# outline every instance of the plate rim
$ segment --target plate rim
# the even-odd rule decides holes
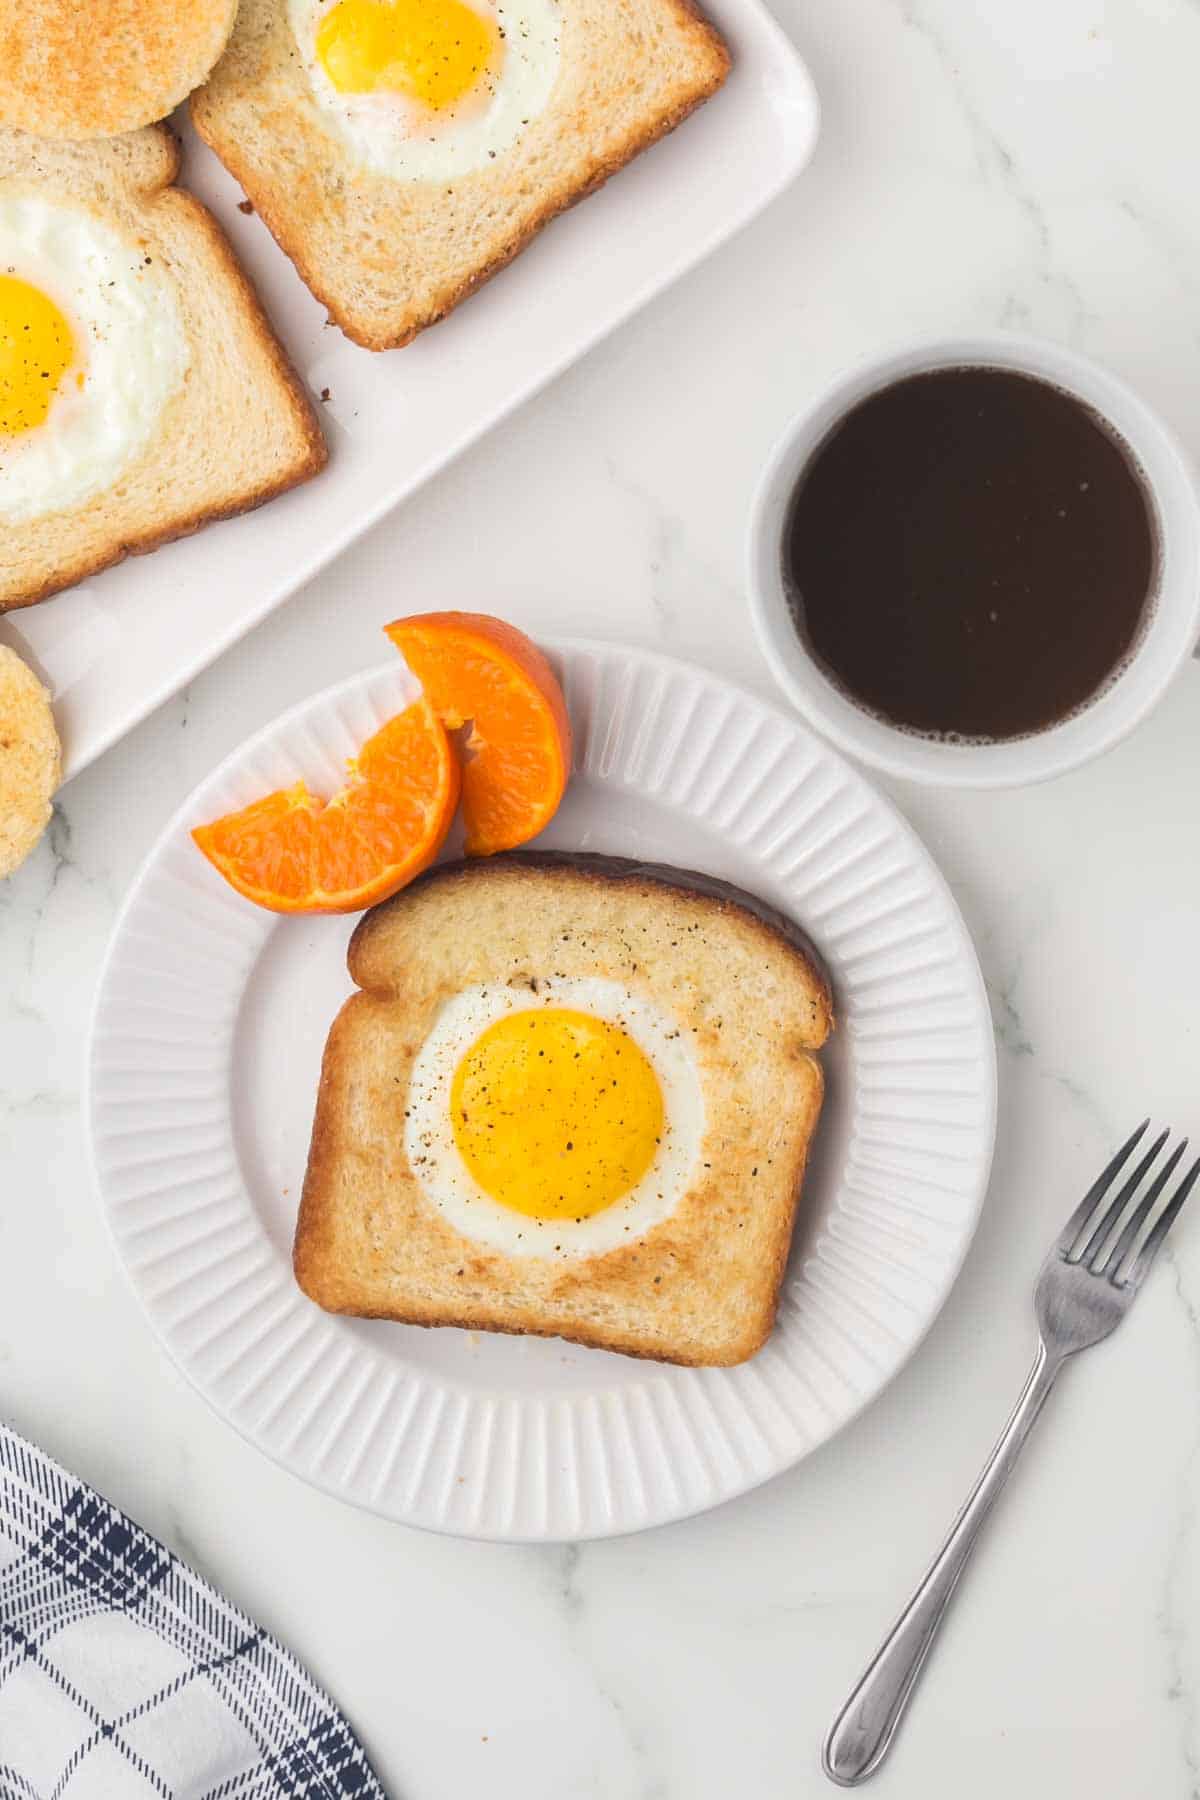
[[[821,133],[821,100],[808,61],[763,0],[723,0],[750,15],[773,45],[773,54],[788,64],[788,82],[803,102],[803,119],[788,157],[776,165],[764,165],[764,183],[747,210],[703,233],[686,249],[627,295],[621,305],[598,324],[589,323],[572,345],[424,461],[414,476],[331,534],[318,551],[294,567],[267,600],[250,606],[225,630],[147,685],[137,706],[93,735],[82,754],[75,755],[69,730],[64,737],[64,785],[88,767],[334,563],[342,555],[435,478],[635,317],[757,220],[798,179],[811,160]],[[215,154],[205,146],[199,146],[207,157]]]
[[[518,1545],[599,1542],[673,1524],[714,1511],[794,1469],[839,1436],[884,1395],[922,1347],[953,1292],[975,1238],[990,1184],[998,1124],[998,1058],[987,990],[974,941],[944,873],[912,825],[866,773],[803,718],[703,664],[644,645],[594,636],[543,634],[538,643],[551,654],[620,654],[650,664],[662,673],[680,672],[729,691],[786,729],[811,742],[884,812],[931,878],[961,939],[963,967],[981,1023],[984,1121],[980,1132],[979,1172],[970,1199],[970,1211],[931,1307],[897,1362],[870,1392],[860,1395],[824,1436],[762,1473],[751,1471],[708,1500],[665,1505],[638,1523],[592,1528],[573,1538],[546,1531],[465,1530],[451,1522],[404,1517],[300,1467],[251,1434],[199,1380],[160,1327],[126,1257],[106,1194],[98,1157],[95,1119],[98,1027],[109,977],[130,915],[158,859],[185,824],[200,794],[316,705],[334,701],[397,667],[396,662],[374,663],[295,702],[238,744],[195,784],[167,820],[140,863],[115,916],[96,979],[86,1029],[81,1100],[88,1172],[114,1257],[155,1344],[214,1415],[249,1446],[292,1477],[349,1506],[397,1525],[463,1540]]]

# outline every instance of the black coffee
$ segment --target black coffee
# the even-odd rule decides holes
[[[1127,450],[1089,408],[1046,382],[994,368],[944,369],[899,381],[856,406],[815,451],[794,492],[784,534],[784,571],[797,630],[817,661],[848,697],[890,722],[922,734],[980,739],[1011,739],[1045,729],[1082,707],[1102,689],[1132,651],[1150,606],[1157,565],[1156,533],[1145,486]]]

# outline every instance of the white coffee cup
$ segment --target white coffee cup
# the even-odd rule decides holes
[[[909,343],[878,356],[837,378],[791,425],[772,455],[753,505],[748,541],[748,584],[755,623],[767,661],[789,698],[825,736],[854,757],[896,775],[947,787],[1000,787],[1031,783],[1063,773],[1104,752],[1134,728],[1156,703],[1200,639],[1200,498],[1191,466],[1174,436],[1133,391],[1099,365],[1051,342],[1001,333]],[[970,366],[1014,370],[1041,378],[1078,398],[1108,422],[1138,467],[1155,520],[1160,555],[1149,615],[1133,653],[1122,671],[1082,710],[1034,735],[1007,741],[962,744],[925,739],[879,719],[850,700],[817,665],[798,634],[789,604],[784,571],[783,538],[790,501],[804,466],[835,425],[862,399],[904,377],[940,368]]]

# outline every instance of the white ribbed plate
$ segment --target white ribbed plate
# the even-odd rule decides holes
[[[705,673],[638,650],[570,642],[557,650],[577,737],[577,773],[546,843],[672,861],[736,881],[789,913],[812,935],[831,973],[840,1028],[826,1058],[830,1092],[808,1179],[777,1331],[759,1357],[737,1370],[677,1370],[547,1341],[419,1329],[326,1316],[299,1294],[290,1274],[290,1242],[325,1031],[349,985],[343,955],[353,920],[277,920],[237,898],[191,846],[188,828],[299,777],[331,792],[355,746],[416,691],[399,659],[306,702],[245,745],[194,793],[150,854],[120,917],[101,982],[91,1044],[88,1112],[97,1181],[119,1252],[165,1347],[216,1409],[249,1440],[318,1487],[402,1521],[475,1537],[569,1540],[624,1532],[689,1515],[746,1490],[807,1455],[876,1395],[918,1344],[948,1294],[975,1227],[988,1177],[995,1123],[995,1066],[989,1013],[973,949],[949,891],[922,846],[884,800],[803,725]]]

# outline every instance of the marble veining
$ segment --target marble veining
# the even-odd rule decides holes
[[[1077,283],[1056,265],[1052,227],[1035,187],[1028,181],[1015,153],[989,122],[959,64],[950,41],[937,20],[916,0],[895,0],[908,31],[924,41],[939,65],[970,136],[979,179],[1000,191],[1019,214],[1032,246],[1037,280],[1048,290],[1056,290],[1063,303],[1063,326],[1070,336],[1078,332],[1087,321],[1087,306]],[[1029,299],[1014,292],[1007,296],[996,323],[1005,329],[1026,330],[1032,325]]]

